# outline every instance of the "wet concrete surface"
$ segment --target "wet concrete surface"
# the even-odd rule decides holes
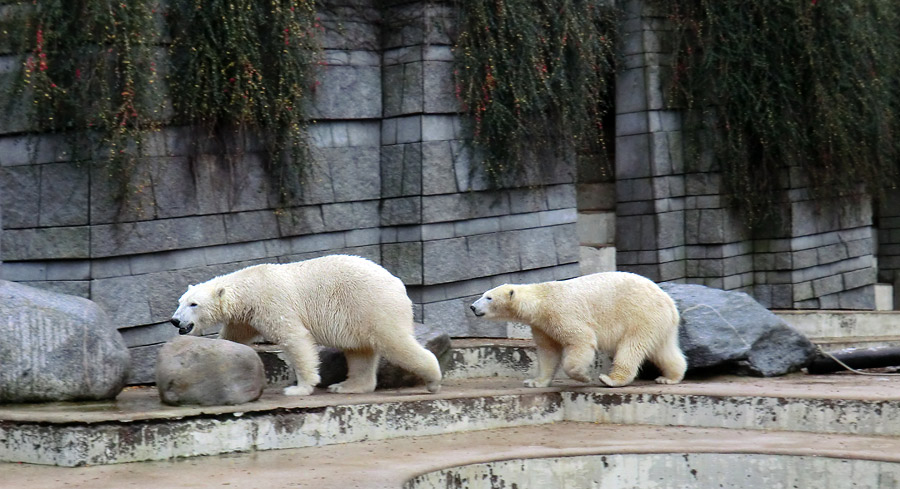
[[[485,461],[611,453],[692,453],[711,452],[784,454],[866,459],[900,463],[900,441],[897,437],[828,434],[756,430],[635,425],[628,426],[566,421],[541,425],[360,442],[305,448],[265,451],[181,459],[167,461],[70,468],[37,465],[0,463],[0,488],[162,488],[231,487],[272,489],[297,487],[336,488],[396,488],[418,474],[449,467]],[[488,378],[448,381],[440,394],[428,394],[421,388],[382,390],[363,395],[340,395],[317,390],[311,397],[284,397],[278,389],[269,391],[257,402],[228,407],[170,407],[161,405],[154,388],[134,388],[124,391],[114,403],[0,405],[0,420],[51,423],[88,423],[112,420],[167,419],[219,413],[236,413],[292,407],[313,407],[339,404],[395,402],[409,400],[486,396],[524,392],[613,392],[625,394],[676,394],[721,397],[778,397],[800,399],[842,399],[870,401],[900,401],[900,377],[843,374],[820,376],[799,374],[775,378],[720,377],[688,380],[679,385],[665,386],[646,381],[613,390],[563,379],[547,389],[525,389],[520,379]]]

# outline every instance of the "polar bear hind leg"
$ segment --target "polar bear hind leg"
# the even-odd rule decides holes
[[[649,356],[650,361],[660,369],[662,375],[654,380],[660,384],[677,384],[683,380],[687,366],[685,358],[678,344],[678,337],[677,332],[669,335],[661,346]]]
[[[373,350],[344,350],[344,354],[347,362],[348,371],[348,375],[345,381],[328,386],[328,391],[335,393],[369,393],[375,390],[377,382],[377,370],[379,357]]]
[[[633,340],[625,340],[618,345],[614,354],[613,359],[612,367],[609,375],[600,375],[600,381],[610,387],[616,387],[628,385],[634,380],[642,363],[647,356],[645,352],[645,347],[639,341]]]
[[[417,375],[425,381],[427,390],[432,393],[439,393],[442,377],[439,362],[433,353],[419,344],[412,335],[404,335],[400,334],[389,341],[382,342],[379,349],[380,354],[389,362]]]

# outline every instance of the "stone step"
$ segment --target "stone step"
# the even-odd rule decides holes
[[[881,341],[894,341],[894,337],[900,337],[900,311],[836,311],[822,310],[820,311],[774,311],[776,315],[815,342],[829,344],[841,343],[838,339],[844,338],[842,345],[855,343],[867,343]]]
[[[848,375],[811,376],[799,375],[766,379],[738,377],[690,379],[679,385],[663,386],[643,380],[624,388],[610,389],[567,380],[557,381],[553,387],[538,389],[523,388],[518,378],[497,377],[448,380],[440,394],[425,394],[422,388],[383,389],[371,394],[341,395],[319,390],[307,397],[284,397],[277,388],[268,390],[260,400],[237,406],[196,407],[161,406],[155,388],[132,388],[123,392],[115,402],[0,406],[0,461],[69,466],[113,464],[249,451],[296,448],[558,423],[565,421],[606,424],[675,426],[900,437],[900,386],[886,377],[852,377]]]
[[[189,461],[180,460],[72,468],[19,464],[0,464],[4,486],[26,489],[60,487],[92,489],[119,488],[147,489],[218,486],[226,481],[232,487],[364,488],[369,489],[438,488],[488,487],[508,487],[555,488],[612,487],[725,487],[731,489],[781,487],[827,488],[892,488],[900,478],[900,441],[896,438],[772,431],[560,422],[549,424],[383,440],[371,440],[346,444],[215,456]]]

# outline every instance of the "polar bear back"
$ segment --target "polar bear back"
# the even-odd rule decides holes
[[[679,316],[673,300],[652,281],[639,275],[625,272],[603,272],[561,281],[533,284],[544,305],[543,310],[558,313],[558,318],[548,318],[551,322],[568,321],[578,322],[583,327],[590,327],[595,332],[599,348],[610,349],[625,336],[642,338],[646,341],[656,343],[679,327]],[[552,329],[554,324],[545,325]],[[576,326],[570,323],[566,328]]]
[[[276,328],[282,318],[298,319],[319,344],[341,348],[375,347],[378,339],[386,334],[410,334],[413,326],[412,305],[402,281],[374,262],[357,256],[341,255],[330,255],[300,262],[283,264],[265,264],[247,268],[234,274],[233,280],[253,289],[238,296],[254,302],[243,305],[253,310],[254,322]],[[270,331],[268,335],[277,336],[278,331]]]

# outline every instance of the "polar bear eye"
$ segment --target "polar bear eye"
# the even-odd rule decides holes
[[[486,297],[487,302],[488,301],[492,301],[492,298],[490,297]]]
[[[190,304],[190,307],[197,307],[198,305],[198,304],[194,302]]]

